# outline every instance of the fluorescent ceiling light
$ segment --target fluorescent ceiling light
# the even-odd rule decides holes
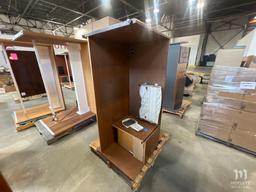
[[[147,22],[145,23],[151,23],[151,19],[149,18],[148,17],[145,21]]]
[[[102,4],[105,8],[111,8],[111,0],[101,0]]]
[[[153,12],[155,13],[159,13],[161,11],[157,8],[154,8]]]
[[[205,3],[203,2],[199,2],[197,5],[198,10],[199,9],[202,9],[204,7]]]
[[[194,4],[195,0],[189,0],[189,4],[192,5],[190,4]]]

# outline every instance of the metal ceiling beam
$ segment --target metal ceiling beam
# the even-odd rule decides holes
[[[52,32],[54,29],[63,24],[58,24],[48,23],[43,21],[39,21],[35,20],[27,19],[22,18],[19,22],[15,23],[11,21],[16,18],[12,17],[5,16],[9,19],[2,19],[0,15],[0,25],[4,25],[4,28],[0,30],[4,31],[13,32],[17,32],[21,29],[19,28],[26,30],[37,30],[42,32],[49,31],[47,32]],[[68,27],[69,30],[60,30],[59,33],[60,33],[64,36],[71,36],[69,35],[73,34],[73,28]],[[20,27],[16,29],[15,28],[15,27]]]
[[[55,30],[55,31],[60,29],[68,25],[69,25],[74,22],[80,19],[90,13],[98,9],[103,6],[102,4],[88,11],[82,15],[78,17],[77,17],[74,19],[68,22],[62,26],[56,29]]]
[[[7,13],[8,15],[11,7],[12,0],[9,0]]]
[[[137,11],[138,12],[143,13],[141,14],[145,14],[145,12],[141,10],[140,10],[131,4],[124,0],[118,0],[121,2],[125,5]]]
[[[196,26],[201,26],[205,25],[202,23],[205,21],[209,23],[214,23],[223,22],[224,17],[226,21],[227,20],[232,20],[241,17],[245,17],[254,14],[256,14],[256,12],[252,12],[253,11],[249,12],[245,13],[247,14],[242,14],[232,15],[228,17],[224,16],[212,18],[198,18],[190,20],[176,20],[176,30],[178,25],[182,26],[177,28],[182,29],[190,28],[194,26],[195,26],[190,24],[194,23],[196,24]],[[244,26],[239,25],[240,29]],[[167,30],[163,31],[165,32],[169,31]],[[170,32],[170,29],[169,30]]]
[[[255,4],[256,6],[256,1],[252,1],[252,2],[243,3],[238,5],[231,6],[224,8],[216,10],[210,11],[210,13],[213,13],[227,10],[234,9],[246,6]]]
[[[35,0],[30,0],[23,11],[21,15],[19,15],[16,21],[17,22],[19,22],[21,18],[23,18],[26,13],[29,9],[29,8],[34,1]]]
[[[33,4],[27,13],[28,14],[32,11],[37,4],[39,0],[35,0]]]
[[[59,5],[55,3],[50,2],[43,0],[39,0],[39,1],[49,5],[53,6],[66,10],[77,14],[83,16],[81,15],[86,16],[90,18],[94,18],[93,17],[85,13],[83,13],[79,11],[74,10],[63,6],[61,5]]]
[[[141,11],[136,11],[136,12],[123,16],[118,18],[118,20],[121,20],[128,17],[139,14],[140,12]]]

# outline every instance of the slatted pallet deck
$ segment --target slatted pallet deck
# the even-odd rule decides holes
[[[181,108],[175,111],[171,111],[164,109],[163,108],[163,112],[174,115],[179,116],[181,118],[183,118],[187,110],[188,110],[192,103],[192,101],[187,100],[183,100],[183,102]]]
[[[150,168],[154,166],[155,161],[163,149],[163,148],[166,143],[170,138],[170,135],[167,133],[162,133],[160,135],[158,144],[152,154],[142,168],[140,172],[134,180],[129,179],[126,175],[119,170],[118,167],[117,167],[105,158],[100,151],[99,146],[99,142],[98,140],[91,143],[90,146],[92,152],[93,152],[105,162],[108,166],[108,167],[112,169],[124,179],[130,186],[133,191],[137,191],[140,188],[141,184],[142,181],[146,174],[150,169]]]

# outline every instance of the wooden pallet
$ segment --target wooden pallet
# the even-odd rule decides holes
[[[247,149],[233,144],[229,142],[225,141],[222,140],[206,134],[201,132],[199,131],[201,130],[197,130],[196,133],[197,136],[200,136],[206,139],[208,139],[215,142],[222,144],[235,149],[243,152],[247,154],[252,155],[255,157],[256,157],[256,152],[252,151]]]
[[[16,131],[22,131],[31,127],[35,126],[35,122],[36,122],[42,118],[44,118],[48,116],[49,115],[46,115],[36,118],[21,122],[17,123],[15,123],[16,129]]]
[[[49,145],[57,141],[65,136],[72,134],[77,131],[95,122],[96,120],[96,115],[90,112],[90,114],[86,115],[86,118],[84,118],[80,121],[77,121],[75,118],[72,122],[74,123],[68,124],[69,114],[65,117],[65,119],[58,121],[55,125],[55,121],[54,123],[49,122],[49,118],[50,119],[53,117],[49,117],[36,122],[35,124],[37,129],[47,143]],[[54,128],[58,127],[65,128],[63,127],[67,126],[66,129],[63,129],[56,134],[52,135],[54,134],[50,133],[54,131]],[[61,118],[62,114],[66,115],[66,113],[70,111],[72,112],[72,110],[68,110],[67,112],[60,112],[59,115],[60,113],[59,117]],[[74,115],[71,114],[71,118],[70,119],[74,116]]]
[[[100,151],[100,147],[99,140],[97,140],[91,143],[89,146],[92,152],[93,152],[107,164],[109,168],[110,168],[113,170],[123,178],[130,186],[133,191],[137,191],[140,187],[142,181],[146,174],[149,170],[154,165],[155,161],[163,149],[164,144],[170,139],[170,135],[167,133],[162,133],[159,138],[159,140],[158,144],[152,154],[142,168],[140,172],[134,180],[129,179],[126,175],[122,173],[119,169],[104,157]]]
[[[22,109],[17,110],[13,112],[13,117],[15,122],[16,128],[17,131],[21,131],[28,128],[33,127],[35,122],[50,115],[51,115],[51,111],[48,105],[46,104],[42,104],[40,105],[39,105],[32,107],[26,109],[26,112]],[[64,110],[61,108],[57,108],[53,110],[56,112],[58,112]]]
[[[16,128],[17,131],[21,131],[29,128],[34,126],[36,121],[40,120],[37,118],[32,120],[31,120],[15,124]]]
[[[184,98],[182,105],[180,109],[175,111],[171,111],[164,109],[163,108],[163,112],[175,115],[181,117],[179,118],[183,118],[185,114],[186,111],[188,110],[192,103],[192,101],[186,100]]]

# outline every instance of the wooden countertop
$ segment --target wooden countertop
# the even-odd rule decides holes
[[[125,117],[112,124],[112,126],[118,129],[120,129],[135,137],[139,139],[143,142],[150,136],[153,131],[159,127],[158,125],[150,123],[146,121],[136,118],[132,116],[128,116],[126,117]],[[122,120],[126,119],[127,118],[131,118],[136,120],[139,124],[145,128],[149,129],[149,130],[145,132],[143,130],[139,132],[136,131],[131,128],[127,128],[122,125]]]

